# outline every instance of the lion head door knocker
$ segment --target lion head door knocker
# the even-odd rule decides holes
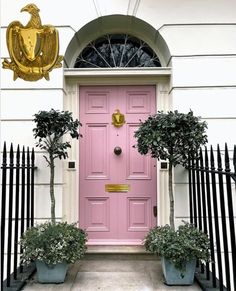
[[[112,123],[115,127],[119,127],[123,126],[123,123],[124,125],[126,121],[125,120],[124,114],[120,113],[120,110],[118,109],[116,109],[114,113],[112,115]]]
[[[56,68],[62,67],[61,61],[63,60],[63,56],[59,56],[59,40],[58,31],[52,25],[42,25],[38,7],[34,4],[29,4],[22,8],[20,12],[27,12],[32,16],[26,26],[22,25],[19,21],[14,21],[9,24],[6,35],[7,41],[7,45],[11,61],[4,59],[3,64],[3,68],[13,70],[14,74],[13,78],[15,81],[18,77],[27,81],[35,81],[44,78],[49,81],[49,72]]]

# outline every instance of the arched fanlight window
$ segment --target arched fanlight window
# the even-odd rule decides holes
[[[105,35],[89,43],[83,50],[77,58],[74,65],[75,68],[93,68],[124,67],[161,67],[160,60],[152,49],[143,41],[135,37],[125,34],[111,34]]]

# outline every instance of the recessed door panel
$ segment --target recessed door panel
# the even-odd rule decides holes
[[[86,124],[86,148],[85,153],[86,175],[86,179],[108,179],[109,173],[109,156],[107,155],[108,147],[108,125],[104,124]]]
[[[126,169],[127,175],[127,179],[151,179],[151,173],[152,163],[149,162],[151,162],[150,157],[141,155],[138,153],[137,149],[132,146],[135,144],[134,132],[138,129],[138,124],[127,124],[127,148],[126,146],[127,152],[127,171]]]
[[[88,232],[102,232],[100,231],[105,232],[103,231],[109,232],[110,230],[110,223],[109,225],[110,217],[110,213],[109,197],[87,197],[86,200],[86,222],[85,220],[86,227]]]

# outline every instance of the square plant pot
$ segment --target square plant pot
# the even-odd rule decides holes
[[[194,281],[194,277],[196,266],[196,259],[194,259],[188,262],[186,262],[186,267],[184,271],[177,269],[172,262],[165,258],[162,258],[162,268],[165,280],[166,285],[192,285]]]
[[[41,283],[63,283],[65,280],[66,275],[68,268],[68,264],[66,263],[59,263],[55,265],[48,265],[41,261],[36,261],[37,274],[38,282]]]

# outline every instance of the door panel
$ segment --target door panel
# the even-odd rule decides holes
[[[85,153],[86,157],[85,159],[86,165],[85,164],[86,172],[86,179],[108,179],[109,173],[109,163],[107,154],[108,150],[107,146],[108,144],[108,126],[105,124],[87,124],[86,127],[86,149]]]
[[[155,218],[153,214],[153,208],[156,204],[156,172],[155,161],[149,156],[141,156],[133,146],[135,144],[134,133],[139,125],[140,119],[144,120],[151,114],[155,114],[155,86],[99,86],[95,87],[80,87],[80,120],[82,124],[81,132],[83,137],[80,141],[80,225],[88,232],[90,244],[140,244],[149,228],[155,225]],[[118,108],[123,115],[126,121],[123,126],[117,127],[112,124],[112,115]],[[106,184],[127,184],[127,191],[117,190],[113,192],[107,192]],[[123,150],[119,156],[114,153],[114,148],[118,146]]]
[[[138,149],[132,148],[135,143],[134,134],[137,129],[138,129],[139,125],[137,124],[127,124],[127,138],[128,136],[127,140],[127,168],[126,170],[127,176],[126,178],[131,180],[134,179],[143,179],[143,180],[147,179],[151,179],[151,173],[150,161],[149,157],[148,159],[144,156],[139,154],[137,150]]]

